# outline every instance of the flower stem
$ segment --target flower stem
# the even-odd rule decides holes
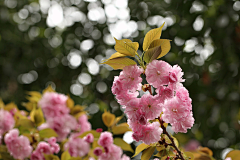
[[[176,150],[178,154],[177,157],[178,157],[182,160],[185,160],[182,154],[182,153],[178,148],[175,143],[173,138],[171,137],[167,131],[165,126],[164,125],[164,121],[159,118],[161,117],[158,117],[158,119],[160,123],[161,127],[163,130],[163,134],[166,134],[170,140],[171,141],[171,145],[170,143],[169,145],[173,146],[175,150]]]

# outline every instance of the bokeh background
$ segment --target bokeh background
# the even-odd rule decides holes
[[[189,90],[193,103],[193,112],[195,119],[195,126],[185,134],[176,135],[183,146],[192,139],[197,140],[203,146],[209,147],[214,153],[214,157],[221,158],[223,153],[230,148],[240,149],[240,114],[239,110],[240,100],[240,76],[239,72],[240,50],[240,1],[234,0],[197,0],[193,1],[187,0],[92,0],[0,0],[0,96],[5,103],[13,101],[22,109],[21,102],[26,101],[26,91],[42,91],[49,84],[59,92],[70,95],[77,104],[84,105],[92,117],[91,121],[94,129],[103,126],[101,119],[102,110],[107,109],[118,116],[123,114],[111,91],[111,87],[114,76],[119,75],[119,70],[113,71],[110,66],[98,64],[104,59],[108,58],[115,52],[114,47],[115,42],[113,36],[118,39],[127,38],[140,43],[140,49],[144,36],[150,29],[159,27],[165,22],[161,39],[171,39],[171,50],[163,59],[172,65],[177,64],[183,69],[186,81],[184,85]]]

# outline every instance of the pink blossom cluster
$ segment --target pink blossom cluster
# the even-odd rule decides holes
[[[6,144],[8,150],[11,155],[16,159],[22,160],[30,156],[30,155],[32,151],[32,147],[28,138],[24,136],[23,135],[19,136],[19,130],[17,129],[11,129],[4,137],[4,141]]]
[[[191,99],[187,90],[182,84],[185,80],[182,78],[183,74],[182,69],[177,65],[172,66],[166,62],[157,60],[153,60],[152,62],[148,64],[145,71],[141,68],[136,65],[127,66],[122,69],[124,70],[120,72],[120,75],[115,77],[112,88],[112,93],[115,95],[118,102],[120,104],[125,108],[125,112],[128,117],[128,125],[132,128],[133,132],[133,138],[137,141],[142,141],[147,144],[150,144],[158,141],[162,133],[162,129],[160,128],[160,124],[157,122],[150,123],[150,120],[153,120],[159,117],[162,112],[162,119],[166,122],[171,124],[174,132],[187,132],[187,130],[193,126],[194,120],[192,113]],[[146,79],[149,84],[151,89],[150,94],[148,92],[139,98],[139,92],[142,86],[141,82],[142,82],[141,74],[146,74]],[[156,90],[154,91],[152,87]]]
[[[89,123],[86,115],[82,115],[77,119],[71,115],[69,114],[70,110],[67,106],[66,100],[67,102],[68,97],[65,95],[53,92],[46,92],[38,103],[38,105],[42,108],[44,115],[46,119],[46,123],[42,124],[38,129],[51,128],[58,134],[57,140],[60,141],[64,140],[70,133],[72,130],[76,131],[80,131],[78,133],[79,135],[84,132],[90,130],[91,130],[91,124]]]
[[[90,133],[89,134],[84,137],[85,138],[80,138],[75,134],[71,135],[70,138],[69,138],[67,143],[65,143],[64,148],[65,150],[69,150],[68,151],[72,157],[82,157],[86,155],[87,155],[90,150],[90,146],[91,144],[94,140],[94,136]]]
[[[31,158],[31,160],[44,160],[45,158],[44,159],[44,154],[52,154],[57,153],[60,151],[60,147],[59,144],[56,143],[56,138],[54,137],[52,137],[48,139],[48,143],[44,141],[39,142],[36,148],[32,153]]]
[[[1,109],[0,110],[0,145],[1,145],[3,134],[5,133],[14,127],[15,123],[15,121],[11,113],[5,110]]]
[[[98,144],[103,148],[97,147],[94,149],[94,153],[97,157],[98,155],[98,160],[130,160],[130,158],[124,154],[125,155],[121,155],[123,154],[122,149],[118,146],[114,144],[113,143],[113,138],[111,133],[109,132],[102,132],[98,141]]]

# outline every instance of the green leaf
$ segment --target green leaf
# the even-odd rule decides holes
[[[132,158],[139,154],[141,152],[145,149],[149,148],[151,146],[144,143],[143,143],[139,145],[138,145],[135,151],[135,153],[132,157]]]
[[[137,50],[138,50],[139,44],[136,42],[132,42],[131,40],[127,39],[118,40],[115,38],[114,38],[116,42],[115,49],[118,52],[127,56],[131,56],[134,57]]]
[[[34,108],[30,113],[31,120],[34,122],[35,122],[36,125],[39,126],[43,123],[45,122],[44,116],[41,108],[36,109]]]
[[[27,130],[31,129],[35,127],[34,123],[29,119],[25,118],[20,118],[17,122],[17,127],[18,125],[20,129],[23,130]]]
[[[156,146],[152,146],[143,151],[141,158],[141,160],[149,160],[153,154],[155,150]]]
[[[47,128],[39,131],[39,136],[42,138],[46,138],[57,137],[58,136],[56,132],[52,129],[51,128]]]
[[[162,46],[159,46],[152,48],[146,51],[144,54],[143,60],[147,63],[149,63],[154,60],[158,58],[158,57],[161,53],[162,52],[161,47]]]
[[[157,47],[161,46],[159,47],[161,47],[161,51],[160,55],[155,59],[158,59],[164,56],[169,52],[171,47],[170,42],[172,40],[164,39],[156,39],[158,40],[154,40],[149,47],[149,49]]]
[[[51,154],[51,155],[44,154],[44,158],[47,160],[59,160],[59,157],[55,155]]]
[[[101,64],[106,64],[110,66],[114,69],[116,70],[117,69],[123,69],[125,66],[134,65],[137,63],[135,61],[125,57],[121,57],[119,58],[111,59],[104,62]]]
[[[61,156],[61,160],[70,160],[71,156],[67,150],[63,152]]]
[[[150,30],[145,36],[143,43],[143,51],[147,51],[150,45],[154,40],[159,39],[161,35],[162,29],[165,23],[160,27],[155,29]]]
[[[89,130],[91,131],[87,131],[80,135],[79,138],[82,138],[88,134],[91,133],[93,134],[94,138],[99,138],[100,137],[100,133],[95,131],[96,130]]]
[[[123,57],[127,56],[118,52],[117,52],[113,54],[112,54],[110,58],[108,60],[121,57]]]
[[[131,149],[131,145],[127,143],[121,138],[114,138],[114,144],[121,147],[123,150],[132,152],[133,153],[134,152],[132,148]]]
[[[114,126],[111,128],[114,135],[124,134],[125,132],[130,131],[131,131],[131,130],[127,123],[122,123],[116,126]]]

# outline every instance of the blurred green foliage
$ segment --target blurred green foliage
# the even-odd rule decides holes
[[[198,140],[202,145],[212,149],[215,157],[219,158],[223,149],[230,147],[240,149],[239,121],[240,85],[239,63],[240,59],[240,25],[239,21],[240,7],[240,1],[224,0],[200,0],[196,1],[182,0],[175,1],[167,0],[131,0],[127,1],[111,0],[25,0],[20,1],[14,0],[1,0],[0,5],[0,96],[5,103],[13,101],[21,108],[20,102],[25,100],[26,91],[40,91],[48,85],[55,87],[58,92],[69,93],[76,103],[87,106],[91,114],[96,113],[91,121],[95,129],[103,123],[95,120],[101,116],[99,109],[103,111],[106,107],[118,116],[122,113],[111,92],[111,87],[114,76],[118,75],[120,71],[112,71],[109,67],[97,64],[103,59],[107,59],[113,52],[114,43],[112,35],[119,39],[128,38],[140,43],[140,49],[145,34],[149,30],[160,26],[166,22],[161,38],[172,40],[170,52],[163,59],[172,65],[177,64],[184,70],[186,82],[184,84],[189,91],[193,102],[193,111],[196,125],[186,135],[179,135],[179,141],[193,138]]]

